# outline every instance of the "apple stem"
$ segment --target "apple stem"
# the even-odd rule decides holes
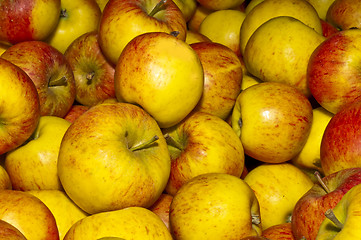
[[[183,150],[184,150],[183,146],[178,142],[173,139],[175,138],[173,138],[168,134],[170,133],[166,133],[164,136],[164,137],[169,145],[173,146],[182,151]]]
[[[149,14],[149,16],[153,17],[155,14],[164,9],[164,6],[167,0],[162,0],[158,2]]]
[[[322,178],[319,172],[317,171],[315,171],[314,174],[316,178],[319,183],[324,189],[327,193],[330,193],[331,192],[327,185],[325,183],[322,179]]]
[[[49,87],[58,86],[65,86],[67,85],[67,81],[66,77],[62,76],[64,77],[62,77],[58,79],[50,79],[48,86],[49,84]]]
[[[159,139],[160,138],[156,135],[154,135],[149,141],[143,142],[137,145],[131,147],[130,149],[131,151],[135,151],[143,149],[149,146]]]
[[[95,73],[94,71],[93,71],[91,72],[86,74],[87,84],[88,85],[90,85],[92,82],[93,77],[94,79]]]
[[[180,32],[178,31],[172,31],[170,34],[175,37],[177,37],[178,36]]]
[[[341,229],[343,228],[343,224],[338,220],[334,213],[332,209],[328,209],[325,213],[325,216],[335,224],[336,226],[337,227]]]
[[[261,222],[260,215],[252,215],[252,224],[259,225]]]

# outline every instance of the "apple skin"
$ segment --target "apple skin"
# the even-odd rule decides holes
[[[291,222],[286,222],[288,223],[283,223],[271,226],[271,227],[262,230],[262,237],[273,240],[295,240],[292,230]]]
[[[99,27],[99,43],[103,53],[109,61],[115,65],[116,64],[121,53],[128,42],[138,35],[148,32],[163,32],[170,33],[177,30],[179,33],[177,37],[182,40],[186,40],[186,33],[187,29],[186,22],[181,11],[173,1],[166,0],[161,11],[152,16],[149,15],[154,7],[159,3],[159,0],[110,0],[104,8]]]
[[[69,110],[73,103],[75,98],[75,84],[73,72],[69,64],[62,53],[47,43],[42,41],[26,41],[14,45],[8,48],[1,56],[3,58],[11,62],[24,70],[34,83],[37,89],[38,95],[39,95],[41,116],[47,115],[60,117],[64,117]]]
[[[326,18],[327,21],[338,29],[343,30],[354,28],[361,28],[361,15],[360,11],[361,5],[361,1],[359,0],[335,0],[329,7],[327,11]]]
[[[156,121],[146,112],[141,108],[135,105],[126,103],[104,103],[92,107],[71,124],[63,137],[60,147],[58,161],[58,174],[63,187],[68,196],[82,209],[90,214],[119,209],[131,206],[149,207],[157,200],[162,193],[167,183],[170,172],[170,158],[166,141]],[[159,139],[144,148],[137,149],[136,147],[149,141],[157,135]]]
[[[361,130],[360,126],[361,122],[361,101],[359,100],[341,110],[333,116],[326,127],[321,141],[320,152],[321,166],[326,176],[332,173],[348,168],[357,167],[361,167],[361,163],[359,142],[361,141]]]
[[[3,220],[0,220],[0,238],[3,240],[27,240],[23,234],[15,227],[11,224]]]
[[[325,218],[320,227],[316,239],[319,240],[327,240],[360,239],[361,233],[361,217],[360,213],[361,205],[361,184],[358,184],[350,189],[341,199],[333,209],[333,213],[343,226],[342,228],[337,227],[329,218]]]
[[[243,75],[242,64],[239,58],[231,49],[219,43],[211,42],[201,42],[199,43],[191,44],[192,49],[197,53],[203,67],[204,77],[204,87],[202,96],[197,105],[193,111],[200,111],[209,113],[219,117],[225,120],[230,114],[241,90],[241,86]]]
[[[60,240],[62,240],[67,232],[72,226],[74,224],[78,221],[88,216],[88,214],[83,211],[68,197],[64,191],[58,190],[31,190],[26,192],[36,197],[42,201],[49,209],[52,213],[56,221]]]
[[[81,115],[88,110],[91,107],[78,104],[73,104],[69,111],[68,112],[63,118],[71,123],[72,123]]]
[[[197,0],[198,3],[204,7],[208,9],[210,9],[214,11],[235,8],[239,7],[243,4],[244,0]]]
[[[64,54],[65,57],[73,71],[75,83],[76,93],[75,100],[79,103],[86,106],[93,106],[102,101],[109,98],[115,98],[114,75],[115,70],[113,65],[109,63],[103,54],[98,43],[98,33],[95,31],[91,32],[88,32],[82,35],[73,41],[67,49]]]
[[[116,96],[119,102],[126,102],[139,105],[151,115],[157,122],[161,128],[168,128],[175,125],[185,118],[194,108],[198,103],[202,95],[204,87],[204,74],[202,64],[197,54],[187,43],[172,35],[164,32],[149,32],[137,36],[130,41],[124,49],[121,54],[115,69],[115,78],[114,76]]]
[[[12,188],[12,183],[11,181],[8,173],[2,165],[0,165],[0,190],[4,190],[8,189],[11,190]],[[1,161],[3,161],[4,160],[0,160]]]
[[[322,180],[327,186],[331,192],[326,192],[324,188],[319,183],[315,183],[312,188],[299,199],[293,211],[292,218],[292,230],[296,240],[304,237],[308,240],[315,240],[320,226],[325,217],[324,213],[330,208],[333,209],[340,200],[352,187],[361,183],[361,168],[348,168],[323,177]]]
[[[138,239],[161,240],[172,240],[172,236],[167,228],[160,218],[154,213],[148,209],[140,207],[129,207],[124,209],[94,214],[80,220],[71,227],[65,236],[63,240],[73,240],[96,239],[102,240],[123,239]]]
[[[211,40],[207,37],[200,33],[192,30],[187,30],[186,43],[190,44],[202,42],[211,42]]]
[[[53,116],[42,116],[39,121],[39,123],[32,136],[22,145],[13,150],[6,153],[5,164],[5,168],[8,173],[12,183],[13,189],[25,191],[26,190],[55,189],[62,190],[62,187],[58,177],[57,166],[57,162],[60,144],[65,133],[71,123],[62,118]]]
[[[97,31],[102,13],[99,6],[95,0],[79,0],[75,1],[69,0],[61,0],[61,12],[59,20],[55,30],[51,34],[45,41],[49,44],[57,49],[63,54],[70,44],[77,38],[85,33],[93,31]]]
[[[242,174],[244,166],[244,153],[242,143],[229,124],[220,118],[208,113],[196,112],[191,114],[179,124],[171,128],[163,129],[163,133],[168,134],[172,141],[166,138],[172,162],[171,167],[170,176],[165,191],[174,196],[179,189],[187,182],[198,175],[211,172],[215,172],[226,173],[238,177]],[[177,142],[175,145],[173,141]]]
[[[182,239],[187,239],[191,240],[202,239],[216,240],[223,239],[240,239],[247,236],[257,236],[261,235],[261,223],[258,200],[250,187],[243,180],[238,177],[223,173],[206,173],[193,178],[184,185],[182,187],[173,198],[170,208],[170,230],[175,240]],[[253,221],[252,218],[257,219],[260,221]]]
[[[10,0],[1,1],[0,10],[0,42],[4,42],[8,44],[14,44],[25,41],[40,40],[45,40],[56,27],[59,21],[61,0],[18,0],[14,1]],[[46,17],[44,17],[44,13],[46,13]]]
[[[14,149],[24,143],[32,134],[36,128],[40,118],[40,102],[36,87],[28,75],[20,68],[3,58],[0,58],[0,106],[1,110],[0,117],[2,119],[0,125],[0,155]]]
[[[361,51],[361,29],[350,29],[341,31],[329,37],[316,48],[310,57],[307,70],[307,74],[308,84],[313,97],[315,98],[317,102],[327,110],[334,114],[344,107],[352,102],[361,95],[361,77],[360,70],[361,62],[359,58]]]
[[[308,2],[314,7],[318,14],[321,20],[326,20],[327,11],[331,5],[335,0],[307,0],[307,2]]]
[[[162,193],[160,197],[158,199],[153,205],[148,208],[150,210],[159,216],[163,222],[167,227],[169,230],[169,218],[170,206],[173,199],[173,196],[169,194],[165,193]]]
[[[59,240],[59,234],[55,219],[48,207],[40,200],[31,194],[22,191],[14,190],[0,190],[0,219],[5,221],[17,228],[26,238],[28,240]]]
[[[311,130],[313,116],[312,107],[308,99],[299,91],[295,88],[286,84],[271,82],[262,82],[249,87],[242,91],[237,98],[236,104],[233,109],[231,123],[233,129],[240,138],[244,148],[245,154],[262,162],[275,163],[286,162],[296,156],[302,149],[306,142]]]
[[[327,38],[338,32],[339,32],[339,30],[328,22],[324,20],[321,19],[322,31],[323,36]]]

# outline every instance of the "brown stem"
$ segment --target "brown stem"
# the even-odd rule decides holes
[[[87,84],[88,85],[90,85],[92,82],[93,77],[94,79],[95,73],[94,71],[93,71],[91,72],[86,74]]]
[[[316,178],[319,183],[324,189],[327,193],[330,193],[331,192],[327,185],[326,185],[322,179],[322,178],[319,172],[317,171],[316,170],[314,174]]]
[[[339,228],[340,229],[344,228],[343,227],[343,224],[338,220],[334,213],[332,209],[328,209],[325,213],[325,216],[335,224],[335,226]]]
[[[155,14],[164,9],[164,6],[167,0],[162,0],[160,1],[159,1],[149,14],[149,16],[153,17]]]
[[[68,18],[68,13],[66,9],[61,9],[60,14],[60,18]]]
[[[168,134],[170,133],[166,133],[164,136],[164,137],[169,145],[173,146],[182,151],[183,149],[184,151],[183,145],[176,141]]]
[[[130,149],[131,151],[135,151],[145,148],[149,146],[159,139],[160,138],[156,135],[154,135],[149,141],[143,142],[137,145],[131,147]]]

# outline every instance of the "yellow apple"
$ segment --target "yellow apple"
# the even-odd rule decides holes
[[[101,11],[103,11],[103,9],[104,9],[106,4],[107,4],[109,0],[96,0],[97,3]]]
[[[8,48],[11,46],[3,43],[0,43],[0,57],[1,55],[1,54],[7,50],[7,48]]]
[[[312,124],[312,107],[309,101],[303,94],[293,87],[285,84],[270,82],[264,82],[256,84],[245,89],[239,95],[233,110],[231,123],[234,130],[240,138],[244,147],[244,150],[247,155],[264,162],[275,163],[286,162],[296,156],[302,149],[307,140]]]
[[[12,189],[12,183],[10,179],[9,175],[5,169],[1,164],[0,166],[0,189],[3,190],[8,189]]]
[[[280,163],[276,164],[262,164],[249,171],[244,180],[253,190],[259,202],[260,208],[260,213],[262,221],[262,229],[266,229],[272,226],[290,221],[293,210],[297,202],[314,184],[312,180],[304,173],[300,169],[289,163]]]
[[[169,217],[170,205],[173,199],[173,196],[169,194],[165,193],[163,193],[153,205],[148,208],[150,210],[159,216],[166,226],[169,228]]]
[[[243,76],[241,86],[241,90],[244,90],[249,87],[262,82],[261,80],[254,76],[249,74],[243,74]]]
[[[256,29],[264,23],[271,19],[275,17],[282,16],[287,16],[295,18],[302,22],[306,25],[313,29],[320,34],[322,34],[322,26],[318,15],[316,11],[311,4],[304,0],[292,0],[288,1],[280,0],[265,0],[255,6],[246,16],[241,27],[240,32],[240,43],[241,53],[243,54],[248,41]]]
[[[61,12],[59,22],[56,28],[49,37],[46,41],[51,45],[63,53],[74,40],[85,33],[93,31],[97,31],[100,20],[102,14],[100,8],[95,0],[79,0],[75,1],[71,0],[61,0]]]
[[[63,187],[68,196],[82,209],[88,213],[92,214],[107,211],[116,210],[131,206],[149,207],[157,200],[162,193],[167,183],[170,172],[170,157],[166,141],[156,121],[145,111],[135,104],[119,103],[103,103],[92,107],[80,116],[70,126],[63,137],[60,147],[58,161],[58,174]]]
[[[197,7],[197,1],[195,0],[173,0],[174,3],[178,6],[182,13],[186,22],[188,22],[191,18],[195,12]]]
[[[335,0],[305,0],[308,2],[314,7],[318,14],[320,18],[321,19],[326,20],[327,13],[329,8],[331,5]]]
[[[88,216],[80,220],[71,227],[63,239],[67,240],[104,239],[119,239],[133,239],[164,240],[172,240],[172,237],[167,227],[158,216],[150,210],[142,207],[130,207],[119,210],[99,213]]]
[[[3,220],[0,220],[0,239],[5,240],[27,240],[23,234],[17,228],[11,224]]]
[[[304,168],[317,170],[322,173],[322,169],[320,159],[320,148],[323,134],[327,125],[331,119],[334,114],[331,113],[322,107],[318,107],[313,109],[313,120],[310,133],[305,145],[304,146],[301,151],[296,157],[292,159],[292,163],[299,167]]]
[[[197,0],[198,3],[203,6],[209,9],[214,10],[223,10],[227,9],[240,7],[243,4],[244,0]]]
[[[329,240],[360,239],[361,235],[361,217],[360,213],[361,205],[361,184],[358,184],[350,189],[342,198],[332,210],[330,209],[326,211],[325,215],[327,216],[322,223],[320,227],[317,235],[316,240]]]
[[[190,45],[197,54],[202,64],[204,75],[204,84],[203,93],[198,103],[192,111],[200,111],[209,113],[219,117],[225,120],[231,113],[237,97],[241,90],[241,85],[243,74],[242,63],[237,55],[229,48],[219,43],[211,42],[202,42],[196,43]]]
[[[245,47],[243,57],[246,67],[249,73],[257,77],[263,81],[270,82],[279,82],[291,85],[301,91],[305,96],[310,97],[311,95],[307,80],[307,70],[309,59],[313,51],[325,40],[324,36],[302,22],[296,18],[285,16],[280,16],[271,19],[263,24],[253,33]]]
[[[211,42],[211,40],[209,38],[202,34],[198,32],[190,30],[187,30],[187,33],[185,42],[189,44],[201,42]]]
[[[62,187],[58,177],[57,163],[60,144],[64,135],[71,123],[62,118],[53,116],[42,116],[37,127],[32,136],[28,139],[26,143],[12,151],[8,152],[5,159],[5,166],[13,185],[13,189],[20,190],[56,189],[62,189]]]
[[[115,91],[117,99],[121,102],[126,102],[140,105],[144,109],[156,120],[161,128],[165,128],[173,126],[186,117],[198,103],[202,95],[204,84],[204,77],[202,64],[196,52],[184,41],[170,34],[162,32],[151,32],[142,34],[132,39],[127,45],[120,56],[115,69]]]
[[[243,22],[246,16],[244,12],[238,10],[228,9],[226,10],[220,10],[213,12],[206,16],[200,25],[199,32],[207,37],[212,41],[222,44],[228,47],[233,51],[240,57],[240,29]]]
[[[223,173],[206,173],[193,178],[182,187],[173,198],[170,208],[170,228],[175,240],[182,239],[193,240],[205,239],[209,240],[232,239],[240,239],[247,236],[254,236],[261,235],[261,223],[258,200],[252,190],[247,183],[238,177]]]
[[[198,4],[196,9],[193,15],[187,23],[188,29],[197,32],[199,32],[199,29],[200,25],[206,16],[215,11],[206,8],[199,4]]]
[[[47,206],[54,216],[58,228],[59,234],[59,239],[62,240],[67,232],[72,226],[73,224],[89,215],[83,211],[67,196],[65,192],[58,190],[31,190],[26,192],[38,198]]]

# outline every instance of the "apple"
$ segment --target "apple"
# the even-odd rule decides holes
[[[36,197],[42,201],[49,209],[52,213],[56,221],[57,226],[59,233],[59,239],[62,240],[67,232],[72,226],[74,224],[78,221],[88,216],[89,215],[82,210],[68,197],[64,191],[58,190],[31,190],[26,192]]]
[[[173,0],[174,3],[178,6],[181,11],[186,22],[188,22],[191,18],[195,12],[197,7],[197,1],[195,0]]]
[[[2,53],[6,51],[6,49],[10,47],[12,45],[10,45],[0,42],[0,57]]]
[[[59,240],[59,234],[54,216],[46,205],[41,200],[30,194],[22,191],[14,190],[0,190],[0,219],[7,222],[16,228],[25,236],[27,240]]]
[[[12,183],[13,189],[25,191],[26,190],[55,189],[62,190],[62,187],[58,177],[57,162],[60,144],[64,135],[71,123],[62,118],[53,116],[41,116],[39,123],[32,136],[22,145],[11,151],[7,152],[5,160],[5,168],[8,173]]]
[[[327,12],[329,8],[331,5],[335,0],[305,0],[308,2],[314,7],[318,14],[320,18],[321,19],[326,21]]]
[[[40,107],[39,98],[36,87],[28,75],[20,68],[3,58],[0,58],[0,110],[1,108],[0,116],[1,120],[0,125],[0,155],[16,148],[25,142],[32,134],[35,130],[39,121],[40,115]]]
[[[262,82],[249,87],[242,91],[239,95],[232,113],[231,126],[240,138],[244,148],[245,154],[262,162],[275,163],[285,162],[295,157],[302,149],[306,143],[311,129],[313,117],[312,107],[308,99],[299,91],[295,88],[285,84],[273,82]]]
[[[229,48],[237,54],[237,56],[241,56],[240,45],[240,29],[243,22],[246,16],[245,13],[238,10],[230,9],[224,10],[218,10],[213,12],[206,16],[200,25],[199,32],[209,38],[213,42],[220,43]]]
[[[73,123],[76,119],[90,108],[89,106],[85,106],[80,104],[73,104],[68,112],[63,118],[71,123]]]
[[[56,27],[59,21],[61,0],[19,0],[15,1],[9,0],[1,1],[0,10],[0,42],[10,44],[15,44],[24,41],[40,40],[41,41],[46,39]],[[44,17],[44,13],[46,13],[46,17]]]
[[[249,39],[247,45],[245,46],[243,58],[247,69],[249,73],[266,82],[279,82],[288,84],[300,90],[306,97],[312,96],[307,81],[307,68],[310,56],[317,47],[325,40],[324,36],[302,22],[296,18],[285,16],[279,16],[271,19],[260,26],[252,35]]]
[[[3,58],[11,62],[24,70],[34,83],[38,92],[40,103],[40,111],[42,116],[50,115],[52,116],[63,117],[69,110],[75,99],[75,83],[72,69],[62,53],[47,43],[42,41],[26,41],[14,45],[8,48],[1,56]]]
[[[328,22],[326,20],[322,20],[321,18],[320,22],[321,21],[323,36],[327,38],[338,32],[340,31],[336,28],[336,27],[332,25]]]
[[[250,74],[243,74],[241,86],[241,91],[242,91],[249,87],[257,84],[262,82],[264,81],[262,81],[256,77]]]
[[[330,209],[325,212],[327,218],[325,218],[320,227],[316,238],[317,240],[346,239],[359,239],[361,235],[360,228],[361,230],[361,217],[359,213],[360,212],[361,194],[361,184],[358,184],[350,189],[341,199],[333,209],[334,210]]]
[[[173,199],[173,196],[169,194],[165,193],[162,193],[161,195],[153,205],[148,208],[150,210],[160,217],[163,222],[167,227],[169,230],[169,217],[170,205]]]
[[[58,161],[58,174],[63,187],[68,196],[83,210],[90,214],[119,209],[131,206],[149,207],[157,200],[162,193],[167,183],[170,172],[170,158],[166,141],[156,121],[146,112],[141,108],[135,105],[127,103],[104,103],[92,107],[71,124],[63,137],[60,147]]]
[[[242,63],[236,54],[229,48],[219,43],[213,42],[201,42],[199,43],[195,43],[190,45],[197,54],[202,64],[204,77],[204,87],[202,96],[193,111],[200,111],[209,113],[224,119],[228,117],[232,111],[233,107],[240,92],[243,74],[242,67]]]
[[[71,227],[65,236],[63,240],[73,240],[96,239],[103,240],[110,239],[108,240],[117,239],[117,240],[124,239],[138,239],[161,240],[172,240],[172,236],[167,228],[160,218],[154,213],[148,209],[140,207],[129,207],[124,209],[94,214],[80,220]]]
[[[249,236],[245,237],[240,239],[241,240],[268,240],[270,239],[260,236]]]
[[[265,239],[280,240],[295,240],[294,236],[293,235],[291,222],[285,222],[287,223],[283,223],[277,224],[265,229],[263,229],[262,234],[262,235]]]
[[[318,183],[315,183],[312,188],[299,199],[294,208],[292,216],[292,229],[295,239],[300,239],[303,237],[308,240],[315,240],[322,221],[326,218],[324,214],[327,209],[333,209],[343,196],[347,192],[354,186],[361,183],[361,168],[348,168],[323,177],[316,171],[316,175],[318,179]]]
[[[240,31],[240,46],[242,55],[243,55],[248,41],[255,31],[264,23],[273,18],[281,16],[286,16],[294,18],[298,20],[316,31],[317,33],[322,34],[322,28],[321,24],[320,19],[317,12],[312,5],[305,0],[294,0],[290,1],[278,0],[264,0],[257,4],[246,16],[242,24]],[[301,41],[303,40],[303,35],[300,35]],[[290,30],[284,30],[285,33]],[[307,47],[306,43],[303,47]],[[279,45],[283,45],[280,42]]]
[[[222,10],[240,7],[243,4],[244,0],[197,0],[198,3],[208,9],[214,10],[214,11],[218,10]]]
[[[247,3],[245,10],[243,11],[247,14],[256,6],[260,3],[264,1],[265,0],[252,0],[248,1],[248,5]]]
[[[114,66],[109,63],[103,54],[98,43],[98,33],[95,31],[91,32],[88,32],[82,35],[73,41],[64,53],[66,59],[73,70],[76,90],[76,95],[75,100],[79,103],[86,106],[93,106],[102,101],[109,98],[115,98],[114,79],[114,73],[115,71]]]
[[[0,166],[0,190],[4,190],[8,189],[11,190],[12,188],[12,183],[10,179],[9,175],[5,168],[1,165]]]
[[[132,39],[127,45],[120,56],[117,64],[115,68],[115,78],[114,76],[116,97],[121,102],[126,102],[140,105],[146,111],[155,119],[161,128],[167,128],[175,125],[187,116],[194,108],[201,98],[204,86],[204,76],[202,64],[196,52],[186,43],[173,35],[163,32],[151,32],[142,34]]]
[[[0,220],[0,238],[3,240],[27,240],[23,234],[15,227],[11,224],[3,220]]]
[[[352,29],[348,30],[344,30],[332,35],[328,38],[316,48],[310,57],[307,72],[308,84],[312,95],[320,105],[330,112],[335,114],[342,108],[352,102],[360,96],[361,86],[361,81],[360,68],[361,62],[358,57],[361,53],[361,29]]]
[[[164,129],[163,132],[165,134],[172,162],[171,167],[170,176],[165,191],[174,196],[179,189],[187,182],[198,175],[211,172],[215,172],[226,173],[240,178],[244,167],[244,153],[242,144],[240,140],[233,130],[231,126],[222,119],[209,113],[199,112],[192,113],[183,121],[172,128]]]
[[[187,23],[187,28],[190,30],[197,32],[199,32],[199,29],[200,25],[206,16],[207,16],[211,13],[215,11],[214,10],[208,9],[203,6],[199,4],[198,4],[194,13]]]
[[[97,31],[102,13],[99,6],[95,0],[79,0],[75,1],[71,0],[61,0],[61,9],[60,16],[58,24],[55,29],[52,33],[45,41],[57,49],[63,54],[70,44],[77,38],[85,33],[93,31]]]
[[[326,19],[328,22],[337,28],[343,30],[345,30],[353,28],[361,28],[361,15],[360,11],[361,5],[361,0],[334,0],[327,10]]]
[[[102,13],[104,9],[106,4],[107,4],[109,0],[96,0],[97,3],[101,11]]]
[[[361,118],[359,113],[361,110],[361,101],[359,100],[344,108],[334,115],[327,125],[322,138],[320,149],[320,154],[321,164],[323,171],[326,176],[330,174],[347,168],[356,167],[361,167],[361,163],[359,143],[361,138],[360,130]]]
[[[197,31],[198,32],[191,30],[187,30],[187,33],[185,41],[188,44],[196,43],[201,42],[212,42],[209,38],[202,34]]]
[[[289,222],[291,221],[293,210],[297,202],[305,193],[311,189],[314,184],[310,178],[305,173],[295,166],[289,163],[284,163],[272,164],[264,163],[250,170],[244,180],[254,192],[259,202],[261,219],[262,219],[262,229],[266,229],[272,226]]]
[[[293,164],[299,167],[309,169],[313,169],[318,171],[323,172],[321,165],[320,156],[320,148],[323,135],[326,127],[331,119],[334,115],[322,107],[313,108],[313,118],[310,133],[306,142],[299,154],[291,160]]]
[[[174,197],[170,206],[170,230],[175,239],[207,239],[211,240],[228,239],[240,239],[244,237],[261,235],[261,220],[258,201],[254,193],[247,183],[238,177],[224,173],[207,173],[196,176],[182,186]]]
[[[179,33],[177,36],[180,40],[185,40],[187,28],[185,20],[181,11],[173,1],[169,0],[110,0],[104,8],[99,27],[99,43],[103,53],[109,61],[115,65],[117,64],[118,59],[124,48],[134,37],[149,32],[164,32],[169,34],[175,31]],[[143,55],[142,51],[139,55]]]

